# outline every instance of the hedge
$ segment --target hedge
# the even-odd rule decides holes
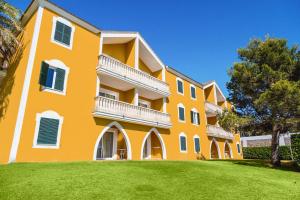
[[[298,161],[299,163],[300,161],[300,134],[293,134],[295,135],[291,135],[291,142],[293,154],[294,160]]]
[[[243,147],[243,155],[244,159],[260,159],[267,160],[271,159],[271,147]],[[279,156],[281,160],[292,160],[290,150],[290,146],[280,146],[279,149]]]

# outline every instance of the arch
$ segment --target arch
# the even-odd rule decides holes
[[[97,151],[98,145],[100,141],[103,136],[111,127],[115,126],[123,135],[125,139],[127,150],[127,160],[131,160],[132,158],[131,146],[129,138],[125,130],[124,129],[118,122],[114,121],[107,125],[102,131],[98,137],[96,141],[96,143],[94,147],[93,160],[96,160],[97,158]]]
[[[210,144],[210,159],[212,159],[212,145],[215,145],[217,149],[218,154],[218,158],[221,159],[221,155],[220,152],[221,154],[219,146],[216,140],[214,139],[216,138],[213,138]]]
[[[229,158],[233,159],[231,158],[233,158],[232,149],[228,141],[226,140],[224,143],[224,158],[227,158],[225,157],[226,153],[225,154],[226,150],[226,145],[229,149],[229,154],[230,152]]]
[[[149,137],[152,132],[157,136],[161,144],[162,148],[162,158],[163,160],[167,159],[167,156],[165,144],[162,137],[161,136],[159,132],[156,128],[152,128],[146,135],[143,140],[141,148],[141,160],[143,160],[143,152],[144,146],[148,137]]]

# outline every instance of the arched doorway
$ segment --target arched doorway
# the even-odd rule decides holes
[[[232,157],[231,147],[230,146],[228,142],[226,140],[224,148],[224,158],[227,159],[231,159]]]
[[[99,136],[95,145],[94,156],[94,160],[126,160],[126,159],[130,160],[131,158],[131,148],[130,144],[129,139],[125,131],[119,123],[115,122],[113,122],[103,129],[103,130]]]
[[[216,140],[214,138],[211,143],[210,149],[211,159],[219,159],[220,157],[220,152],[219,147]]]
[[[143,144],[142,142],[141,159],[152,159],[157,160],[166,159],[166,149],[162,138],[157,130],[157,129],[154,128],[150,130],[144,139]]]

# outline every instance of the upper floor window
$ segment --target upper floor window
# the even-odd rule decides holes
[[[177,92],[180,94],[184,94],[184,84],[182,79],[178,78],[176,79],[177,85]]]
[[[55,60],[51,60],[49,61],[43,61],[41,65],[39,83],[42,87],[43,91],[46,91],[64,95],[66,94],[66,85],[69,72],[69,68],[66,66],[61,61]]]
[[[63,120],[63,117],[59,116],[56,112],[52,111],[47,111],[42,113],[37,114],[36,119],[36,125],[35,132],[33,148],[59,148],[60,141],[60,137]]]
[[[181,104],[178,104],[178,117],[179,121],[184,122],[185,122],[185,106],[184,108],[183,104],[179,103]]]
[[[194,99],[196,99],[196,87],[194,85],[190,85],[191,98]]]
[[[195,135],[194,138],[194,147],[195,153],[199,153],[201,151],[200,144],[200,139],[198,135]]]
[[[115,100],[119,100],[119,94],[116,92],[109,90],[101,88],[100,88],[99,92],[99,96],[105,97],[111,99]]]
[[[138,102],[138,106],[146,108],[151,108],[151,102],[145,100],[139,99]]]
[[[61,46],[65,47],[72,50],[74,31],[75,31],[75,27],[67,20],[63,18],[59,17],[54,17],[53,19],[52,36],[51,38],[52,42],[53,42]]]
[[[179,136],[180,150],[180,152],[187,152],[187,142],[186,135],[183,133],[182,132]]]
[[[199,125],[200,123],[200,116],[198,111],[194,108],[191,110],[191,122],[192,124]]]

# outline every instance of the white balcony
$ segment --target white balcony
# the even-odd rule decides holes
[[[107,84],[114,84],[119,87],[126,89],[132,89],[129,87],[136,87],[144,91],[143,93],[150,96],[146,98],[156,99],[169,96],[170,92],[169,86],[167,83],[160,80],[142,71],[129,66],[116,59],[106,55],[100,55],[99,60],[99,65],[97,68],[97,73],[101,75],[100,80],[107,81]]]
[[[232,140],[234,139],[234,135],[230,132],[225,131],[223,128],[213,125],[207,125],[207,132],[208,136],[219,138]]]
[[[222,113],[223,110],[222,107],[219,106],[215,104],[209,102],[205,102],[205,109],[207,117],[210,117],[215,116],[219,113]]]
[[[94,117],[100,117],[118,120],[123,121],[151,126],[162,128],[169,128],[172,126],[169,114],[150,109],[137,106],[123,102],[99,96],[95,98],[95,109],[93,113]]]

